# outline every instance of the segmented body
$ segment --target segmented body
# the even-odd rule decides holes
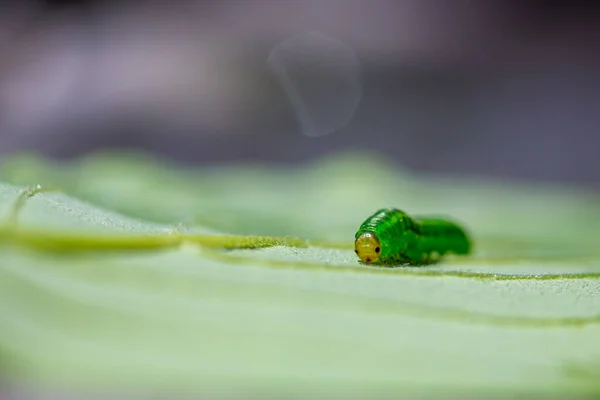
[[[379,210],[365,221],[360,227],[356,234],[355,239],[366,233],[374,235],[381,245],[377,247],[378,257],[371,262],[381,264],[403,264],[418,265],[429,264],[436,261],[442,256],[449,253],[462,254],[469,254],[471,246],[470,241],[465,231],[457,224],[447,219],[426,217],[410,217],[403,211],[393,208]],[[359,254],[360,248],[357,248],[357,254]],[[366,262],[372,261],[368,257]]]

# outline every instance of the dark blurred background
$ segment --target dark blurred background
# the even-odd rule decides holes
[[[600,75],[598,49],[600,7],[594,1],[340,0],[256,0],[42,1],[20,0],[0,3],[0,155],[33,150],[62,159],[98,150],[120,148],[150,151],[183,163],[254,162],[300,163],[337,150],[354,149],[383,152],[411,169],[441,173],[572,182],[600,186]],[[272,50],[290,38],[314,30],[342,42],[354,51],[361,68],[357,77],[331,78],[337,85],[317,84],[326,91],[306,96],[308,114],[317,113],[316,125],[340,108],[358,86],[361,95],[355,115],[340,129],[318,138],[303,134],[293,102],[266,63]],[[338,49],[325,46],[311,53],[286,50],[302,76],[294,80],[310,86],[311,76],[322,83],[321,71]]]

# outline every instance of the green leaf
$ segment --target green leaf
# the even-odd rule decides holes
[[[370,395],[390,393],[435,395],[484,394],[598,394],[600,371],[600,195],[575,188],[414,175],[374,156],[346,154],[287,171],[258,165],[188,171],[138,155],[101,155],[63,165],[23,155],[4,162],[0,175],[0,235],[2,256],[0,266],[0,370],[10,384],[85,391],[100,389],[239,394],[249,393]],[[378,268],[360,265],[352,250],[354,231],[376,208],[397,206],[412,214],[447,214],[469,226],[476,248],[470,257],[450,257],[431,267]]]

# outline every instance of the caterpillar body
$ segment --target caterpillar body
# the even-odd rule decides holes
[[[441,256],[451,253],[463,255],[469,254],[471,247],[470,239],[464,229],[453,221],[444,218],[422,217],[411,217],[404,212],[394,208],[388,208],[379,210],[362,223],[355,235],[355,252],[364,263],[371,264],[394,265],[400,264],[417,265],[424,265],[437,262]]]

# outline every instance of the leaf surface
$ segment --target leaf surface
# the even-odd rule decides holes
[[[0,366],[10,381],[51,387],[168,390],[235,393],[269,389],[282,393],[337,393],[341,394],[408,393],[593,393],[598,390],[598,361],[600,357],[600,196],[580,189],[416,176],[380,160],[348,154],[296,169],[278,170],[253,165],[188,172],[144,158],[97,156],[69,164],[55,164],[32,158],[15,158],[3,164],[0,196],[2,254],[0,272]],[[472,257],[449,257],[436,266],[380,268],[360,265],[351,248],[356,227],[376,209],[387,206],[401,207],[411,214],[447,214],[469,226],[476,246]]]

